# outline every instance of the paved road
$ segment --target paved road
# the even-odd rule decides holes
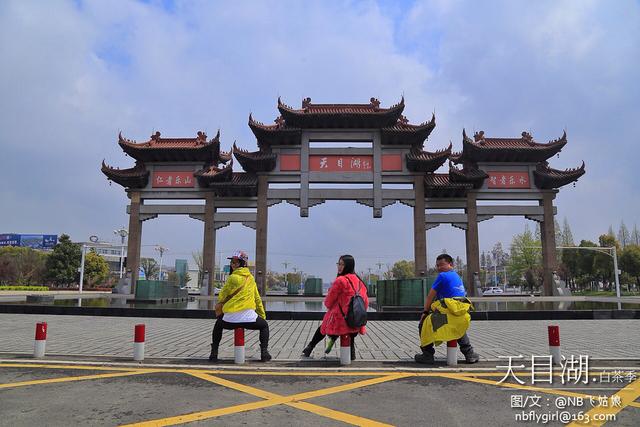
[[[146,323],[146,357],[153,358],[197,359],[208,357],[213,320],[193,319],[132,318],[109,317],[0,314],[0,354],[32,354],[35,323],[42,320],[48,323],[47,355],[105,356],[113,358],[132,358],[132,341],[134,324]],[[567,355],[587,355],[594,359],[613,359],[640,360],[640,320],[564,320],[558,321],[473,321],[469,333],[473,345],[483,361],[495,361],[501,356],[515,356],[521,354],[527,356],[548,354],[547,325],[556,324],[560,326],[562,352]],[[368,333],[356,340],[358,359],[362,361],[391,362],[411,361],[418,347],[417,322],[401,321],[372,321],[367,324]],[[301,351],[319,326],[319,321],[270,321],[271,336],[270,350],[275,360],[286,361],[299,360]],[[233,333],[226,330],[219,350],[222,358],[233,359]],[[257,332],[246,331],[247,359],[257,357],[259,353]],[[313,355],[315,360],[323,358],[322,345],[318,345]],[[445,358],[444,347],[438,347],[436,357]],[[337,357],[339,353],[335,350],[331,357]]]
[[[266,370],[259,371],[194,367],[140,366],[72,364],[31,364],[4,361],[0,363],[0,426],[135,425],[245,425],[285,426],[364,425],[438,425],[453,426],[484,425],[516,425],[534,416],[527,424],[548,424],[541,422],[547,417],[552,418],[548,425],[565,425],[552,417],[561,417],[565,420],[603,419],[616,426],[637,426],[640,422],[640,380],[623,380],[616,383],[583,385],[563,384],[560,374],[551,378],[551,383],[529,381],[524,373],[516,372],[526,384],[518,384],[512,378],[501,384],[503,373],[490,369],[470,371],[425,370],[364,371],[310,370]],[[590,377],[597,380],[604,371],[591,369]]]

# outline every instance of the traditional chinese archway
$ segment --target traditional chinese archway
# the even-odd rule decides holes
[[[128,211],[130,216],[127,268],[136,272],[139,266],[142,223],[161,214],[180,214],[204,221],[203,257],[206,271],[214,272],[216,230],[233,222],[239,222],[256,230],[256,279],[262,294],[266,292],[268,207],[283,201],[299,206],[301,217],[309,217],[309,208],[330,200],[352,200],[371,207],[373,218],[381,218],[384,207],[397,202],[413,207],[414,219],[414,253],[416,276],[426,275],[426,230],[447,222],[466,231],[467,287],[473,283],[473,274],[479,271],[478,222],[502,215],[524,216],[541,224],[544,273],[544,294],[552,295],[552,276],[556,263],[553,200],[559,188],[578,179],[585,172],[584,163],[577,169],[557,170],[549,167],[547,160],[560,151],[567,141],[565,134],[559,139],[543,144],[538,143],[525,131],[520,138],[487,138],[482,131],[469,138],[463,129],[463,151],[454,154],[451,146],[432,152],[424,151],[424,144],[435,126],[435,115],[419,125],[410,124],[403,115],[404,99],[389,108],[381,108],[379,100],[372,98],[368,104],[314,104],[306,97],[300,110],[287,106],[278,99],[279,116],[273,125],[265,125],[249,117],[249,125],[257,140],[258,151],[248,152],[234,145],[228,153],[220,150],[220,132],[211,141],[200,131],[195,138],[162,138],[158,131],[148,142],[138,143],[119,136],[119,146],[137,162],[132,169],[116,169],[102,163],[102,171],[107,177],[125,188],[131,201]],[[144,205],[147,199],[204,199],[205,205]],[[537,206],[509,205],[477,205],[486,200],[539,202]],[[371,188],[322,188],[323,184],[370,184]],[[363,147],[335,148],[322,146],[334,142],[361,142]],[[217,212],[223,208],[253,208],[255,213]],[[298,184],[300,189],[269,188],[272,183]],[[383,184],[410,184],[412,189],[383,188]],[[233,156],[240,164],[244,172],[232,172]],[[434,173],[449,159],[449,173]],[[443,209],[460,209],[462,213],[436,213]],[[208,279],[209,292],[213,292],[211,274]]]

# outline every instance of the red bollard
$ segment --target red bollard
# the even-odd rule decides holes
[[[340,365],[351,365],[350,345],[351,347],[351,335],[340,335]]]
[[[46,340],[47,330],[47,322],[41,322],[36,324],[35,336],[34,353],[34,358],[43,358],[45,355]]]
[[[235,328],[234,331],[234,364],[245,364],[245,349],[244,328]]]
[[[447,365],[450,366],[456,366],[457,364],[457,340],[452,340],[447,342]]]
[[[144,360],[145,335],[145,324],[139,324],[135,325],[134,332],[134,357],[133,357],[135,361],[140,361]]]
[[[548,325],[548,334],[549,348],[550,354],[552,358],[553,363],[559,365],[561,362],[560,339],[559,334],[559,326],[555,325]]]

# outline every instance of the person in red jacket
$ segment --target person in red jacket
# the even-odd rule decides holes
[[[362,297],[367,308],[369,303],[367,293],[367,287],[357,274],[355,274],[355,261],[352,255],[342,255],[337,264],[337,277],[331,286],[325,299],[324,303],[328,310],[324,316],[321,325],[316,331],[311,341],[302,352],[305,357],[309,357],[315,346],[328,334],[334,340],[341,335],[351,335],[351,361],[356,359],[354,339],[358,334],[365,334],[366,330],[365,326],[354,328],[349,327],[346,322],[345,317],[349,307],[349,303],[356,290]]]

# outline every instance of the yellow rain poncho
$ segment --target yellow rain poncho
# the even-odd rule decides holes
[[[459,339],[465,334],[470,324],[471,318],[469,312],[474,310],[472,303],[466,298],[446,298],[436,301],[431,304],[432,313],[427,316],[422,326],[420,337],[421,341],[420,346],[423,347],[432,343],[437,346],[444,342]]]

